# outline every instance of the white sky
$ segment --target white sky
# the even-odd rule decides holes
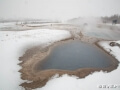
[[[60,19],[65,20],[71,18],[83,16],[109,16],[115,14],[120,14],[120,0],[0,0],[0,18],[31,18],[50,19]]]

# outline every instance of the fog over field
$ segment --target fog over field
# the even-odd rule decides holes
[[[2,19],[6,19],[10,18],[15,19],[28,18],[45,19],[51,19],[66,20],[71,18],[80,17],[103,16],[108,16],[116,14],[120,14],[120,7],[119,2],[120,4],[120,0],[0,0],[0,18]]]

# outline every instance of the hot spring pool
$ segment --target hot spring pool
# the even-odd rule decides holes
[[[37,69],[40,70],[52,69],[67,70],[76,70],[80,68],[102,68],[109,67],[111,64],[111,60],[112,58],[104,52],[97,47],[97,46],[82,42],[78,40],[74,40],[72,41],[58,45],[57,45],[51,49],[51,51],[49,55],[43,60],[41,61],[43,62],[39,62]]]

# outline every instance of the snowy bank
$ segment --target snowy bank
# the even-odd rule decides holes
[[[21,80],[19,71],[21,67],[18,65],[17,64],[21,62],[18,60],[20,56],[22,56],[27,49],[33,46],[42,45],[49,45],[57,41],[58,41],[72,37],[71,36],[71,35],[68,31],[62,30],[55,30],[43,29],[40,29],[36,30],[20,31],[0,31],[0,90],[23,90],[23,88],[19,86],[19,85],[25,81]]]

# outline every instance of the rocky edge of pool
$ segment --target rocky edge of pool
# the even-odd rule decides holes
[[[28,49],[23,56],[22,56],[18,59],[23,62],[18,65],[22,66],[22,69],[20,70],[21,74],[21,78],[24,80],[26,80],[33,81],[29,83],[27,82],[22,83],[21,86],[23,86],[26,90],[29,89],[33,89],[44,86],[49,79],[56,74],[60,74],[58,75],[60,76],[64,74],[73,75],[80,77],[78,78],[84,78],[89,75],[96,71],[105,71],[109,72],[117,68],[118,66],[118,62],[119,64],[118,60],[117,60],[108,53],[101,48],[103,47],[101,47],[96,43],[103,39],[88,37],[83,36],[80,40],[77,40],[81,42],[81,41],[87,43],[85,44],[90,44],[95,46],[99,49],[106,55],[110,58],[112,58],[108,61],[111,63],[107,66],[102,68],[102,67],[97,68],[93,67],[88,67],[80,68],[73,70],[59,69],[55,69],[57,68],[52,69],[38,70],[38,66],[43,63],[40,63],[47,57],[55,46],[63,44],[69,42],[74,41],[73,38],[68,38],[70,39],[60,41],[55,43],[50,46],[43,48],[40,46],[38,46]]]

